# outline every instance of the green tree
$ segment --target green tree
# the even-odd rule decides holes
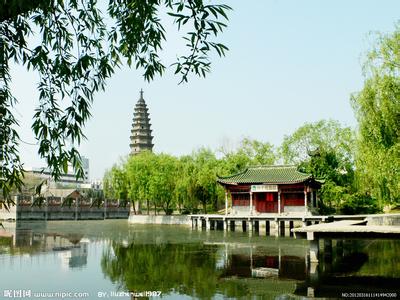
[[[225,155],[222,160],[223,160],[223,168],[221,174],[217,174],[220,175],[230,175],[234,173],[237,173],[243,170],[251,165],[251,159],[243,152],[245,151],[234,151],[236,152],[232,152],[225,154]]]
[[[114,192],[112,182],[112,174],[110,169],[107,169],[104,174],[103,177],[103,192],[105,197],[108,198],[114,198]]]
[[[219,175],[228,175],[242,171],[247,167],[251,165],[272,165],[276,162],[277,158],[276,151],[273,145],[267,142],[262,142],[248,138],[244,138],[236,149],[231,150],[220,149],[223,155],[222,162],[223,160],[223,166]]]
[[[150,212],[150,205],[152,202],[156,214],[158,208],[162,208],[166,214],[171,214],[176,203],[176,184],[178,180],[178,176],[179,164],[178,159],[172,156],[164,154],[156,154],[146,151],[130,157],[123,166],[125,179],[128,187],[128,198],[134,203],[138,201],[146,204],[148,215]]]
[[[157,207],[162,207],[166,214],[171,214],[173,210],[172,207],[176,202],[175,194],[176,182],[178,176],[178,172],[177,159],[169,155],[163,154],[154,156],[154,160],[151,166],[151,175],[149,181],[149,194],[154,203],[155,213]]]
[[[179,158],[178,167],[178,173],[181,175],[176,178],[175,195],[178,207],[180,213],[197,213],[198,201],[195,197],[192,197],[192,192],[194,188],[194,183],[195,181],[192,176],[194,169],[194,164],[192,156],[187,155]]]
[[[145,151],[137,155],[130,156],[127,162],[124,167],[126,171],[127,179],[129,185],[129,189],[128,194],[133,204],[137,201],[141,204],[146,204],[148,215],[150,208],[150,197],[149,184],[151,177],[151,170],[155,155],[149,151]]]
[[[276,160],[276,156],[274,146],[267,142],[264,143],[259,141],[247,138],[244,138],[241,143],[241,145],[238,151],[245,153],[247,157],[249,157],[251,164],[256,165],[270,165],[274,164]]]
[[[195,179],[195,183],[193,192],[192,196],[193,196],[202,204],[204,213],[207,213],[207,204],[211,204],[214,210],[218,210],[218,201],[219,195],[218,191],[219,187],[216,182],[218,170],[218,162],[214,152],[206,148],[202,148],[197,151],[193,153],[194,162],[195,166],[194,171],[192,175]]]
[[[342,206],[346,201],[348,195],[355,192],[354,176],[354,155],[355,135],[351,128],[341,126],[339,122],[331,120],[322,120],[315,123],[307,123],[300,127],[291,135],[285,137],[281,147],[281,155],[286,163],[293,163],[299,165],[301,171],[312,174],[317,178],[325,181],[320,192],[322,201],[320,204],[320,210],[324,213],[331,213],[335,211],[340,211]]]
[[[364,67],[366,79],[362,90],[352,96],[352,103],[359,125],[357,158],[356,162],[360,185],[363,191],[370,194],[378,199],[381,208],[385,205],[393,206],[400,203],[400,76],[400,26],[392,34],[380,35],[374,49],[370,51]]]
[[[128,198],[128,182],[126,174],[126,172],[124,169],[123,165],[120,166],[117,165],[113,166],[111,170],[112,176],[112,184],[114,192],[113,196],[117,199],[127,200]]]
[[[121,202],[126,204],[129,199],[129,183],[126,170],[125,169],[126,162],[122,160],[119,164],[115,164],[111,169],[106,171],[103,178],[103,192],[99,194],[99,191],[93,191],[88,195],[95,200],[92,204],[99,206],[101,202],[105,199],[118,199],[123,201]]]
[[[224,202],[224,190],[216,181],[218,175],[227,175],[239,170],[251,164],[272,164],[276,158],[271,144],[246,139],[235,153],[229,153],[224,157],[218,159],[213,151],[205,148],[201,148],[189,155],[178,158],[170,155],[145,152],[130,157],[120,166],[115,166],[105,174],[104,183],[106,194],[120,195],[127,196],[132,201],[146,202],[148,215],[150,210],[150,203],[152,203],[156,214],[158,208],[162,208],[166,214],[170,214],[177,206],[181,213],[196,213],[201,205],[205,214],[210,207],[214,212],[218,210]]]
[[[82,190],[79,191],[83,198],[90,199],[92,200],[92,202],[91,206],[94,207],[100,207],[100,206],[104,201],[105,197],[104,192],[104,190],[91,188],[90,189],[86,189]],[[119,204],[122,205],[122,203],[126,203],[126,200]]]
[[[280,149],[281,155],[285,163],[294,164],[298,164],[309,159],[311,153],[319,149],[323,149],[335,152],[338,158],[346,162],[350,162],[354,160],[354,146],[355,138],[353,130],[349,127],[343,127],[338,121],[332,120],[321,120],[314,123],[306,123],[300,127],[291,135],[285,136],[282,145]]]
[[[103,12],[96,0],[85,1],[69,0],[10,0],[1,2],[0,18],[0,189],[6,197],[13,186],[21,187],[22,183],[23,167],[19,156],[18,145],[20,141],[17,128],[18,124],[12,109],[17,101],[10,90],[10,64],[15,63],[37,72],[40,78],[38,85],[39,101],[33,119],[32,128],[39,146],[38,151],[39,156],[45,159],[53,175],[57,179],[66,171],[68,162],[72,163],[79,177],[83,177],[82,163],[77,148],[84,137],[82,129],[90,116],[90,109],[96,92],[105,88],[107,78],[111,76],[116,68],[127,62],[129,66],[143,70],[143,75],[146,80],[152,80],[154,76],[163,74],[166,68],[159,55],[165,40],[165,31],[163,23],[172,19],[179,30],[186,30],[184,36],[187,54],[181,55],[173,64],[176,74],[180,74],[181,82],[187,81],[190,72],[204,77],[210,70],[209,54],[214,50],[222,57],[228,47],[215,41],[215,37],[225,28],[226,14],[230,7],[223,4],[206,4],[201,0],[191,0],[187,1],[173,0],[146,1],[126,0],[109,1]],[[168,16],[161,18],[166,12]]]

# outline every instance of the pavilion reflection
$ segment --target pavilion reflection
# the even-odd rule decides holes
[[[276,277],[282,279],[305,280],[307,277],[307,267],[306,256],[282,255],[278,248],[278,255],[269,255],[258,253],[254,253],[254,248],[249,246],[247,254],[242,253],[238,254],[233,251],[229,254],[229,261],[224,270],[222,277],[233,277],[231,276],[250,278],[250,277],[257,278],[261,278]]]
[[[296,282],[307,280],[307,249],[301,247],[294,249],[274,248],[271,255],[267,253],[269,249],[247,243],[218,243],[208,242],[181,244],[144,244],[132,242],[126,245],[114,242],[109,250],[104,253],[101,262],[103,273],[111,280],[118,283],[122,291],[141,291],[150,286],[155,290],[161,290],[164,296],[169,293],[177,293],[199,298],[206,298],[211,297],[217,293],[230,297],[245,297],[257,289],[260,296],[270,298],[285,294],[293,294],[296,288]]]

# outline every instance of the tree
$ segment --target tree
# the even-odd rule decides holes
[[[127,179],[126,172],[123,165],[117,166],[119,165],[114,165],[111,170],[112,177],[111,177],[114,194],[113,193],[113,198],[125,200],[129,199],[128,198],[129,185]]]
[[[349,127],[343,127],[338,121],[332,120],[321,120],[314,123],[306,123],[300,127],[291,135],[285,136],[280,151],[283,159],[285,163],[298,164],[309,159],[310,153],[321,148],[334,151],[340,159],[347,161],[352,161],[354,158],[354,146],[355,138],[353,130]]]
[[[218,191],[219,187],[216,182],[218,169],[218,162],[216,158],[214,152],[206,148],[202,148],[197,151],[193,153],[194,165],[195,166],[194,171],[191,176],[195,179],[194,184],[192,192],[192,197],[196,198],[202,205],[204,213],[207,213],[207,204],[212,204],[214,210],[218,210],[218,196],[221,195]]]
[[[248,138],[243,138],[236,149],[232,150],[228,150],[221,148],[220,151],[223,155],[223,165],[222,172],[224,172],[218,175],[228,175],[242,171],[247,167],[251,165],[271,165],[275,163],[277,159],[274,146],[268,142],[263,142],[255,140]]]
[[[175,195],[178,207],[180,213],[196,213],[198,202],[195,198],[191,196],[191,191],[193,190],[194,180],[192,176],[194,168],[194,163],[192,157],[188,155],[179,158],[178,165],[178,171],[180,175],[176,179]]]
[[[18,123],[12,109],[17,101],[10,90],[11,77],[10,72],[11,63],[23,65],[29,70],[37,71],[40,78],[38,85],[39,101],[33,120],[32,128],[39,146],[38,155],[45,160],[56,180],[66,171],[69,161],[73,164],[79,177],[83,176],[82,164],[77,148],[84,137],[82,129],[90,116],[90,109],[96,92],[105,88],[107,78],[113,74],[114,70],[126,61],[130,67],[143,69],[143,75],[146,80],[152,80],[154,76],[163,74],[166,68],[158,55],[165,41],[165,30],[163,24],[168,17],[160,18],[166,12],[169,18],[173,19],[179,30],[188,30],[184,37],[188,53],[179,57],[173,65],[182,82],[187,82],[190,72],[204,77],[210,70],[209,54],[214,50],[221,56],[225,55],[226,46],[213,40],[226,26],[227,12],[231,7],[221,4],[205,4],[203,0],[157,0],[147,1],[125,0],[109,1],[106,11],[102,11],[96,0],[85,1],[71,0],[6,0],[1,2],[0,19],[0,189],[7,198],[13,186],[21,187],[22,183],[23,168],[18,151],[19,138],[17,129]]]
[[[175,202],[175,188],[178,175],[177,159],[169,155],[162,154],[160,155],[154,156],[154,159],[150,167],[151,171],[149,181],[149,194],[152,200],[153,200],[155,212],[156,212],[157,207],[162,207],[166,215],[170,215],[173,211],[171,207]]]
[[[228,175],[234,172],[241,170],[251,164],[272,164],[276,158],[271,144],[245,139],[238,150],[218,159],[212,150],[205,148],[201,148],[195,151],[191,155],[183,156],[178,158],[167,154],[156,154],[149,152],[143,152],[130,157],[119,166],[114,166],[111,171],[106,173],[104,179],[105,194],[120,195],[118,191],[123,191],[131,201],[146,201],[148,215],[150,210],[150,203],[154,205],[155,214],[160,206],[166,214],[170,214],[177,205],[180,213],[197,213],[200,204],[206,214],[208,205],[214,212],[220,208],[224,198],[224,190],[217,182],[217,175]]]
[[[136,200],[140,203],[145,202],[147,207],[147,212],[149,215],[150,205],[150,197],[149,184],[151,177],[151,173],[153,162],[155,159],[155,155],[148,151],[146,151],[134,156],[130,156],[126,163],[124,167],[126,171],[127,179],[129,185],[129,189],[128,194],[134,206]]]
[[[112,171],[109,169],[105,171],[103,178],[103,189],[104,197],[107,198],[115,198],[114,195],[115,193],[113,187],[112,175]]]
[[[342,127],[339,122],[331,120],[322,120],[315,123],[307,123],[300,127],[291,135],[285,137],[281,147],[281,153],[285,163],[293,163],[299,165],[299,169],[304,172],[311,174],[317,178],[325,181],[320,192],[322,201],[320,206],[322,212],[329,213],[340,210],[348,194],[355,192],[354,179],[354,152],[355,136],[353,130],[348,127]]]
[[[356,163],[359,176],[360,185],[363,191],[371,194],[378,199],[381,208],[385,205],[395,205],[400,203],[400,76],[400,27],[397,27],[394,33],[386,35],[379,35],[375,48],[370,51],[364,66],[366,79],[362,90],[352,96],[352,103],[359,125],[357,158]]]
[[[273,145],[267,142],[264,143],[259,141],[248,138],[244,138],[241,143],[241,145],[238,151],[245,153],[250,160],[252,165],[271,165],[275,163],[276,159],[275,150]]]
[[[352,186],[354,179],[355,134],[350,127],[342,127],[339,122],[331,120],[322,120],[315,123],[307,123],[300,127],[291,136],[285,136],[280,151],[285,163],[298,164],[301,169],[306,172],[312,174],[317,178],[331,181],[337,185],[344,186]]]

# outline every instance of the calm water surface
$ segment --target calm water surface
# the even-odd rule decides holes
[[[51,294],[64,292],[85,293],[84,299],[134,299],[130,292],[160,291],[163,299],[189,299],[193,298],[210,299],[244,298],[257,299],[303,299],[309,296],[326,298],[341,297],[343,293],[362,293],[400,292],[400,240],[369,240],[321,241],[320,263],[314,266],[307,261],[308,241],[285,237],[249,236],[248,232],[194,231],[188,228],[171,226],[149,226],[129,225],[126,220],[105,221],[49,222],[7,224],[5,233],[0,236],[0,300],[11,293],[46,293],[47,299],[59,299]]]

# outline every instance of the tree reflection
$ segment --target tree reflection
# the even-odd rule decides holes
[[[214,298],[218,294],[224,297],[235,298],[247,297],[251,295],[269,299],[284,295],[292,294],[295,289],[294,281],[275,278],[251,278],[251,260],[256,264],[259,260],[263,262],[262,266],[265,266],[265,257],[253,257],[250,253],[234,254],[230,251],[225,253],[220,246],[209,244],[196,243],[186,244],[173,244],[169,243],[155,244],[138,244],[132,243],[126,246],[120,243],[113,242],[102,255],[101,264],[102,270],[106,277],[110,278],[113,283],[117,283],[120,291],[133,291],[137,292],[151,290],[159,290],[165,295],[172,293],[184,294],[192,297],[204,299]]]
[[[104,274],[110,278],[113,282],[119,283],[120,288],[129,291],[135,291],[158,290],[165,294],[172,292],[204,298],[212,297],[216,292],[219,278],[222,271],[216,268],[218,258],[217,251],[217,247],[213,245],[193,244],[139,244],[131,243],[126,247],[120,244],[115,243],[102,255],[101,266]]]

